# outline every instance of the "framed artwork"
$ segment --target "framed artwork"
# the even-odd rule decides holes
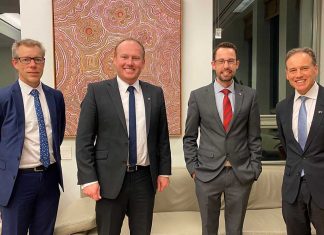
[[[81,102],[85,95],[89,83],[115,78],[116,73],[112,63],[115,45],[124,38],[134,38],[138,40],[144,45],[146,54],[146,64],[140,76],[140,80],[146,81],[155,85],[162,87],[165,96],[170,135],[181,135],[181,0],[140,0],[136,1],[130,0],[53,0],[54,51],[55,55],[55,67],[56,75],[55,82],[56,88],[63,92],[66,104],[66,115],[67,123],[65,136],[72,137],[76,135]]]

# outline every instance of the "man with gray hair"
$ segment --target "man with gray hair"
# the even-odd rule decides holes
[[[314,225],[317,235],[324,235],[324,169],[324,118],[324,88],[316,82],[318,71],[315,54],[311,48],[295,48],[288,52],[286,58],[286,78],[295,90],[295,93],[291,96],[278,103],[276,108],[279,137],[287,156],[282,188],[282,210],[287,229],[287,235],[311,235],[311,230],[310,222]]]
[[[47,86],[40,81],[43,73],[45,61],[45,50],[40,42],[30,39],[25,39],[13,44],[12,49],[12,64],[18,72],[18,80],[9,86],[0,89],[0,208],[2,223],[2,235],[26,235],[29,231],[29,235],[53,235],[60,194],[59,185],[63,186],[61,165],[60,146],[63,140],[65,128],[65,106],[62,93]]]

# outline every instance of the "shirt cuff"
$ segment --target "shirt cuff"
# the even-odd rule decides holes
[[[99,181],[96,181],[92,182],[81,185],[81,189],[85,189],[84,188],[93,184],[99,183],[97,182]]]

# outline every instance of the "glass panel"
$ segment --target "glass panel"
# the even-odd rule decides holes
[[[283,1],[275,0],[214,0],[214,32],[218,27],[222,30],[221,38],[214,38],[214,47],[219,43],[223,41],[229,41],[234,43],[238,48],[238,57],[240,60],[240,66],[235,77],[236,82],[255,88],[258,93],[258,100],[261,114],[275,114],[275,107],[278,101],[288,96],[293,93],[293,89],[287,83],[285,77],[285,60],[286,52],[293,48],[304,46],[312,47],[313,39],[313,16],[314,0],[287,0]]]
[[[262,144],[262,161],[270,161],[285,160],[286,158],[285,153],[282,147],[278,138],[278,132],[276,128],[262,128],[261,130]]]

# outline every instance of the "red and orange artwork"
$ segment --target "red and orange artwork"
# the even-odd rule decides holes
[[[85,95],[88,83],[114,78],[116,73],[112,64],[114,47],[122,39],[131,37],[137,39],[144,45],[146,53],[146,65],[140,77],[141,80],[149,82],[163,88],[165,96],[170,135],[181,135],[181,16],[181,0],[53,0],[54,51],[55,55],[55,67],[56,71],[55,82],[56,88],[63,92],[66,104],[66,115],[67,123],[65,135],[73,137],[76,133],[81,103]]]

